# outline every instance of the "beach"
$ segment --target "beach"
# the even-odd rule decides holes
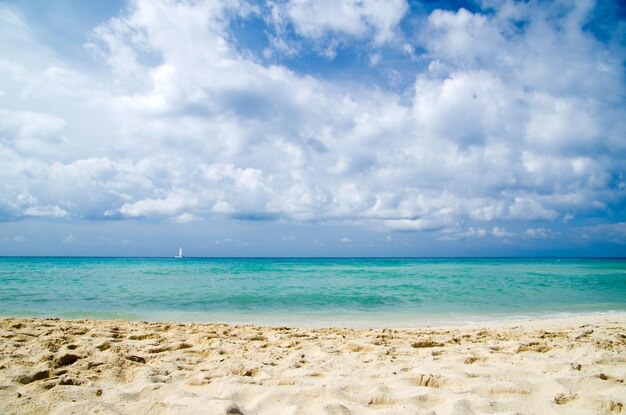
[[[0,318],[0,413],[7,414],[431,414],[609,414],[626,412],[626,313],[453,326],[392,329],[303,328],[216,324],[20,318]]]
[[[626,0],[478,0],[168,0],[34,1],[0,0],[0,415],[489,415],[626,414]]]

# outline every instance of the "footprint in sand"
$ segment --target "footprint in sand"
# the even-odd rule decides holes
[[[557,405],[563,405],[575,399],[576,399],[577,395],[573,394],[562,393],[555,396],[554,401]]]
[[[417,386],[436,388],[442,387],[442,380],[440,376],[429,374],[422,374],[414,378],[410,381]]]
[[[370,397],[368,401],[368,405],[377,406],[386,406],[395,404],[396,402],[394,399],[387,394],[382,393],[378,393]]]

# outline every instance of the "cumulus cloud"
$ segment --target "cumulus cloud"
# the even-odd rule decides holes
[[[26,111],[14,111],[0,110],[0,139],[3,145],[6,148],[22,155],[37,155],[46,157],[53,156],[59,157],[66,146],[67,139],[62,132],[66,124],[65,120],[51,115]]]
[[[24,216],[47,217],[64,217],[68,216],[68,212],[56,205],[48,205],[44,206],[32,206],[24,210],[23,213]]]
[[[298,34],[313,38],[321,38],[329,32],[342,33],[358,37],[372,36],[373,40],[379,44],[393,39],[395,28],[408,10],[407,0],[291,0],[274,5],[274,17],[281,23],[289,22],[294,25]]]
[[[534,239],[540,239],[551,238],[555,237],[555,233],[551,230],[546,228],[541,227],[543,228],[528,228],[524,233],[525,236]]]
[[[612,242],[622,245],[626,244],[626,222],[617,222],[619,223],[601,224],[592,226],[582,227],[579,231],[581,236],[585,239],[597,241]]]
[[[433,231],[443,238],[512,237],[509,223],[528,223],[527,238],[550,236],[550,225],[592,216],[610,222],[609,213],[619,211],[625,197],[626,133],[622,48],[598,38],[585,27],[594,4],[586,2],[548,4],[505,2],[489,11],[435,10],[403,29],[399,25],[410,11],[405,1],[280,2],[262,8],[244,2],[175,2],[138,0],[95,29],[85,41],[98,66],[86,71],[46,48],[16,11],[2,5],[0,31],[14,46],[4,46],[0,64],[0,158],[0,220],[39,217],[122,220],[126,218],[186,222],[203,218],[227,217],[240,219],[352,224],[393,231]],[[232,23],[260,15],[267,24],[268,42],[258,56],[271,54],[288,24],[295,29],[288,41],[319,40],[338,32],[366,51],[373,70],[382,64],[381,47],[394,48],[412,64],[394,68],[412,83],[403,91],[337,81],[319,74],[303,73],[288,60],[267,63],[242,49]]]
[[[173,218],[172,221],[176,223],[186,223],[191,222],[198,219],[195,215],[189,213],[184,213],[180,215]]]
[[[465,229],[461,229],[460,227],[446,228],[443,229],[438,232],[438,240],[448,241],[463,240],[478,238],[484,238],[488,235],[488,231],[483,228],[471,226]]]
[[[510,238],[516,236],[516,234],[508,231],[504,228],[500,227],[493,227],[491,231],[491,233],[494,237],[499,238]]]

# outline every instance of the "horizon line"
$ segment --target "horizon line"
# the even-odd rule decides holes
[[[189,259],[626,259],[626,256],[555,256],[551,255],[545,256],[185,256],[182,258],[176,258],[173,256],[108,256],[86,255],[0,255],[0,258],[116,258],[139,259],[176,259],[180,260]]]

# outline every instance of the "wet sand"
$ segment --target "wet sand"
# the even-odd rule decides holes
[[[210,324],[8,318],[0,319],[0,414],[432,414],[601,414],[626,413],[626,314],[618,314],[453,327],[404,329],[311,329]]]

